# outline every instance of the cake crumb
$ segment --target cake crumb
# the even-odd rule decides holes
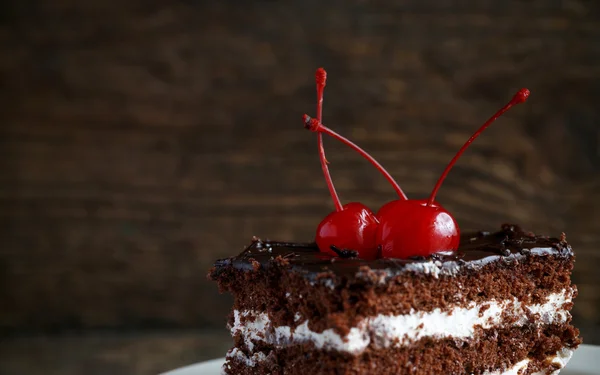
[[[479,308],[478,315],[479,317],[483,317],[486,310],[487,310],[491,307],[490,306],[489,304],[484,304]]]
[[[566,243],[566,233],[564,232],[562,232],[560,238],[560,242],[565,243]]]
[[[290,264],[289,260],[285,257],[283,257],[280,255],[273,260],[279,265],[282,266],[286,266]]]
[[[254,271],[258,271],[261,267],[261,264],[257,261],[256,260],[251,258],[252,259],[249,259],[250,262]]]

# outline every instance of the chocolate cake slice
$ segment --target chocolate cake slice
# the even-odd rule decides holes
[[[468,139],[445,168],[427,199],[409,199],[391,175],[366,151],[322,123],[322,104],[327,72],[320,67],[314,76],[317,87],[317,117],[303,116],[304,128],[316,133],[322,170],[335,207],[318,225],[313,245],[256,240],[237,257],[217,261],[209,276],[218,282],[221,290],[233,294],[235,302],[229,324],[236,345],[228,352],[223,370],[225,374],[286,374],[386,375],[391,374],[455,375],[472,374],[502,375],[555,374],[563,367],[579,344],[578,331],[570,324],[572,303],[577,292],[570,280],[575,255],[563,236],[559,239],[536,236],[512,225],[505,225],[496,233],[461,234],[457,220],[434,199],[450,169],[474,140],[508,109],[526,101],[530,94],[528,88],[521,89]],[[399,198],[384,204],[376,213],[359,201],[342,204],[331,179],[322,139],[325,134],[347,145],[371,163],[392,185]]]
[[[287,243],[256,240],[238,256],[217,261],[208,277],[218,282],[221,291],[231,293],[235,300],[229,323],[235,345],[228,353],[223,370],[225,374],[245,375],[256,374],[354,374],[386,375],[391,374],[495,374],[556,374],[566,363],[579,344],[578,331],[571,324],[570,310],[577,290],[570,280],[574,259],[573,251],[564,238],[551,238],[533,235],[511,225],[504,225],[500,231],[493,233],[462,234],[458,251],[404,260],[394,259],[360,260],[350,250],[335,256],[320,251],[315,244]]]

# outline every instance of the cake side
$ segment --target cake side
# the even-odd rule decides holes
[[[236,352],[230,363],[255,359],[257,368],[254,373],[278,373],[262,371],[275,365],[290,374],[290,368],[314,367],[311,362],[318,360],[319,364],[330,362],[341,374],[351,373],[362,366],[382,366],[397,374],[407,369],[392,366],[387,355],[392,355],[395,360],[413,358],[419,363],[419,369],[443,369],[431,366],[445,366],[442,373],[451,374],[474,373],[511,368],[526,360],[528,369],[542,368],[543,364],[553,362],[566,346],[568,352],[579,344],[576,330],[571,326],[569,313],[576,290],[567,280],[562,290],[549,294],[535,303],[522,302],[517,298],[492,299],[468,303],[464,306],[452,306],[439,307],[430,312],[413,310],[405,314],[380,314],[362,317],[355,324],[348,316],[359,317],[351,303],[338,311],[323,315],[317,313],[306,319],[296,314],[295,322],[291,324],[284,318],[288,311],[284,304],[277,308],[261,312],[259,304],[252,309],[236,309],[230,322],[231,331],[236,340]],[[303,296],[307,306],[319,304],[321,292]],[[383,290],[371,294],[374,304],[390,295]],[[446,367],[453,363],[472,370],[468,372],[454,372],[455,367]],[[543,262],[550,268],[558,259],[544,258]],[[495,345],[501,342],[510,343],[503,346],[493,346],[488,342],[491,336]],[[546,290],[537,287],[533,293],[544,294]],[[503,282],[515,282],[515,277],[506,277]],[[325,366],[316,373],[331,373]],[[440,351],[444,353],[445,360],[440,362]],[[305,291],[315,288],[307,284]],[[525,279],[531,274],[523,273]],[[555,275],[560,279],[563,273]],[[287,300],[283,294],[280,300]],[[334,289],[329,294],[337,294]]]

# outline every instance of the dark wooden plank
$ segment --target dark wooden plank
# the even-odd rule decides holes
[[[579,255],[574,279],[582,286],[575,312],[577,321],[589,327],[599,323],[598,263],[600,192],[600,113],[597,104],[600,93],[600,5],[590,1],[427,2],[412,0],[401,2],[263,2],[123,1],[117,6],[100,0],[15,1],[2,2],[0,24],[0,271],[1,329],[10,332],[102,327],[222,327],[230,300],[204,278],[212,260],[238,252],[252,235],[295,240],[310,239],[319,220],[332,208],[320,173],[314,136],[302,129],[301,114],[314,112],[314,68],[323,65],[330,72],[325,101],[325,122],[363,146],[385,165],[411,196],[425,196],[448,161],[473,130],[524,85],[532,90],[530,102],[513,110],[474,144],[444,184],[438,199],[457,215],[463,229],[493,229],[503,222],[517,222],[532,230],[556,235],[565,230]],[[327,139],[327,150],[336,184],[344,201],[359,200],[375,208],[394,197],[389,186],[369,165],[345,148]]]
[[[225,331],[218,332],[195,331],[135,332],[124,333],[100,333],[81,335],[41,336],[14,338],[0,342],[0,372],[4,375],[35,374],[43,373],[47,375],[78,375],[83,373],[93,375],[153,375],[206,360],[222,357],[233,342]]]

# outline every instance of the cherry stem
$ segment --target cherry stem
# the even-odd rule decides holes
[[[328,166],[328,162],[326,158],[322,134],[318,133],[318,146],[320,161],[323,173],[331,196],[335,206],[336,211],[342,211],[343,207],[333,183],[333,181]],[[324,88],[326,84],[326,71],[322,68],[318,68],[315,74],[317,97],[317,116],[320,122],[322,118],[323,96]]]
[[[319,134],[324,133],[334,138],[350,147],[371,163],[388,181],[391,184],[401,200],[407,200],[408,198],[398,184],[388,172],[384,169],[382,165],[378,162],[370,155],[356,144],[327,127],[317,120],[305,114],[303,118],[306,128]]]
[[[317,94],[317,118],[319,122],[322,122],[323,94],[326,84],[327,73],[322,67],[317,69],[315,75]]]
[[[483,124],[466,142],[459,150],[446,167],[433,189],[426,206],[433,206],[435,198],[443,182],[447,176],[450,170],[455,164],[459,158],[474,140],[490,125],[498,118],[512,107],[515,105],[522,103],[526,101],[530,93],[529,89],[523,88],[517,92],[511,100]]]

